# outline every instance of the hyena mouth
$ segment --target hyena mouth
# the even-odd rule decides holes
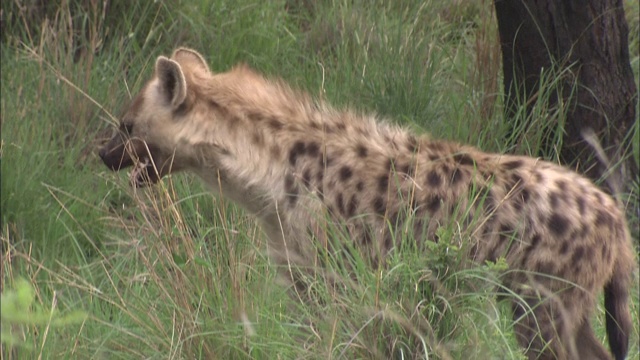
[[[129,176],[130,183],[137,188],[143,187],[155,184],[159,181],[160,177],[153,161],[148,157],[144,157],[134,164],[133,168]]]

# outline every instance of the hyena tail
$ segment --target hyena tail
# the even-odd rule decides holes
[[[611,350],[616,360],[624,360],[627,354],[629,338],[632,326],[631,316],[628,303],[629,289],[633,268],[629,263],[628,254],[621,254],[623,258],[617,261],[611,278],[604,288],[604,302],[606,313],[606,329]]]

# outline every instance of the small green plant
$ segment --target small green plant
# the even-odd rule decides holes
[[[16,280],[12,289],[5,290],[0,296],[1,312],[1,330],[0,341],[2,345],[11,348],[17,346],[30,349],[15,333],[20,327],[29,326],[44,327],[48,329],[51,327],[59,327],[84,322],[87,316],[85,312],[77,310],[72,311],[65,315],[61,315],[60,312],[54,309],[46,309],[35,302],[36,298],[34,289],[28,281],[22,278]]]

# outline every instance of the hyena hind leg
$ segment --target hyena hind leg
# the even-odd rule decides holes
[[[515,324],[514,330],[518,342],[525,350],[528,360],[566,360],[576,358],[576,356],[571,356],[572,353],[578,355],[573,341],[576,330],[575,325],[569,322],[565,322],[554,307],[549,299],[540,301],[527,301],[527,305],[515,300],[513,304],[513,312]]]
[[[575,340],[576,346],[580,360],[610,360],[612,357],[595,335],[589,319],[585,319],[577,331]]]
[[[569,309],[563,312],[558,312],[558,307],[553,300],[548,299],[542,303],[525,305],[514,303],[514,318],[517,322],[515,326],[516,336],[520,345],[525,347],[528,360],[611,360],[612,357],[595,335],[589,320],[579,314],[571,314]],[[577,307],[573,310],[580,311]]]

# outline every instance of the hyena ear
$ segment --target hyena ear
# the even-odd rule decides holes
[[[186,66],[190,69],[197,69],[205,72],[210,74],[210,70],[203,56],[196,51],[191,49],[185,48],[177,48],[173,53],[171,58],[179,63],[184,67]]]
[[[162,56],[159,56],[156,62],[156,75],[160,82],[160,91],[170,103],[173,109],[178,108],[185,100],[187,96],[187,86],[184,74],[179,64],[175,61]]]

